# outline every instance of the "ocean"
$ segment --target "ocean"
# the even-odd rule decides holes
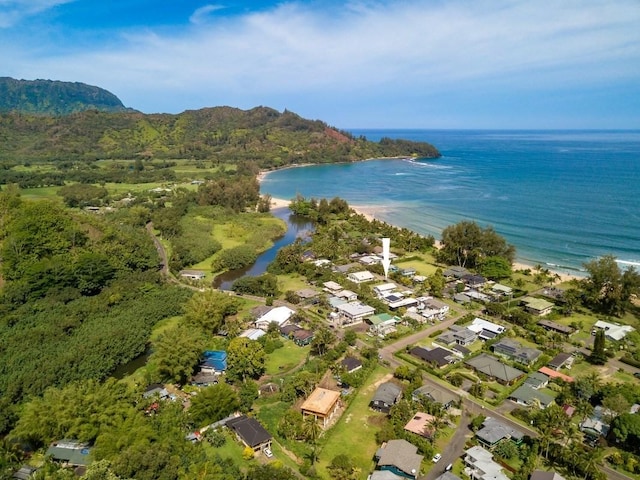
[[[377,141],[383,137],[400,138],[433,143],[443,155],[438,159],[382,159],[346,164],[323,165],[286,169],[269,173],[261,183],[261,191],[277,198],[291,199],[298,193],[306,197],[325,198],[342,197],[354,206],[363,206],[378,219],[439,238],[443,228],[463,220],[472,220],[483,226],[490,225],[517,248],[517,261],[531,265],[542,264],[553,270],[576,274],[583,272],[585,262],[609,254],[616,256],[622,269],[630,265],[640,266],[640,131],[513,131],[437,130],[350,130],[354,135]]]

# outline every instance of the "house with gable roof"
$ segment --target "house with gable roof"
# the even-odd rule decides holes
[[[403,478],[416,479],[420,472],[420,467],[424,456],[417,454],[417,447],[403,439],[394,439],[382,444],[375,454],[377,462],[377,469],[382,470],[387,470]]]
[[[396,384],[392,382],[385,382],[379,385],[369,405],[373,409],[381,412],[388,413],[393,405],[394,405],[402,398],[402,389]]]

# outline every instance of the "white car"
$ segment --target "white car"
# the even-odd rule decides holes
[[[435,463],[436,463],[441,459],[441,455],[442,454],[438,453],[433,457],[432,461]]]
[[[268,458],[274,457],[273,456],[273,454],[270,448],[265,448],[263,451],[265,456]]]

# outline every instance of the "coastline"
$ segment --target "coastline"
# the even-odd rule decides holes
[[[357,213],[363,216],[369,221],[376,219],[376,213],[385,208],[378,205],[349,205]],[[572,280],[583,280],[584,276],[569,273],[551,268],[546,269],[553,274],[557,274],[561,282],[568,282]],[[520,270],[533,270],[536,265],[526,263],[521,260],[515,260],[512,265],[514,272]],[[271,198],[271,208],[288,208],[291,201],[280,198]],[[256,177],[260,184],[268,174],[277,170],[270,170],[268,171],[260,171]],[[298,168],[315,165],[316,164],[301,164],[284,167],[280,170],[294,168]],[[441,246],[440,240],[436,239],[434,245],[438,250]],[[541,265],[546,268],[545,264]]]

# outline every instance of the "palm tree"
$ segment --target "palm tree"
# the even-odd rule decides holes
[[[597,467],[602,464],[605,455],[605,451],[602,447],[598,447],[586,451],[587,455],[583,459],[583,468],[585,473],[584,480],[585,480],[595,472],[597,471]]]

